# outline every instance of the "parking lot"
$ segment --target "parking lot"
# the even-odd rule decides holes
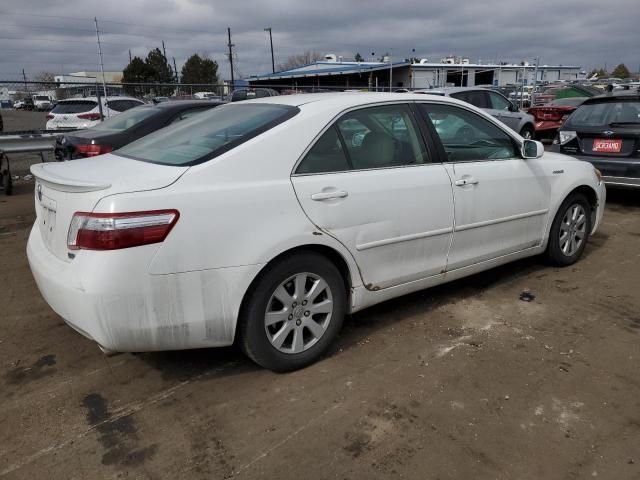
[[[640,227],[640,195],[634,191],[610,191],[604,222],[577,265],[563,269],[547,267],[539,258],[526,260],[376,306],[350,317],[337,344],[321,362],[295,373],[277,374],[258,368],[234,348],[104,356],[93,343],[73,331],[47,306],[36,288],[26,260],[25,245],[33,216],[33,181],[23,179],[32,156],[15,160],[12,173],[18,176],[13,197],[0,196],[0,276],[2,280],[0,334],[0,478],[421,478],[438,479],[457,478],[525,479],[640,478],[640,383],[639,366],[640,298],[637,294]],[[536,298],[527,302],[519,298],[527,290]]]

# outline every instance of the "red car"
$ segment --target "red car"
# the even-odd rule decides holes
[[[529,108],[528,113],[534,116],[535,122],[535,134],[536,138],[554,138],[559,128],[573,111],[577,109],[588,97],[571,97],[554,100],[544,105]]]

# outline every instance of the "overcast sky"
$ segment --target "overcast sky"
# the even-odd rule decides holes
[[[586,70],[606,64],[610,71],[617,63],[624,63],[633,71],[638,71],[640,62],[639,45],[640,5],[637,0],[456,0],[405,0],[380,2],[337,0],[308,1],[302,0],[226,0],[2,0],[0,7],[0,80],[20,79],[23,67],[32,80],[38,72],[66,73],[83,70],[98,70],[93,16],[98,17],[106,71],[120,71],[127,65],[129,48],[134,55],[145,56],[149,49],[165,43],[168,59],[175,57],[179,71],[185,59],[192,53],[205,54],[218,61],[222,77],[229,78],[229,67],[226,52],[226,27],[231,28],[235,49],[236,75],[245,76],[270,72],[271,68],[268,34],[262,29],[272,26],[276,65],[291,55],[307,50],[336,54],[350,60],[357,51],[366,59],[391,51],[394,59],[415,56],[437,61],[448,54],[467,56],[474,62],[504,61],[517,62],[539,56],[541,64],[580,65]]]

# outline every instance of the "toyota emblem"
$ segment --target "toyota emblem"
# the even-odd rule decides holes
[[[611,136],[615,133],[612,131],[610,131],[606,130],[608,131],[603,131],[603,135],[607,136]]]
[[[41,184],[38,184],[36,190],[38,199],[41,203],[42,199],[42,188]]]

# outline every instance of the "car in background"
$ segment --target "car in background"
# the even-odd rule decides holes
[[[47,116],[46,130],[76,130],[88,128],[95,126],[104,118],[110,118],[132,108],[146,104],[142,101],[131,97],[109,97],[106,99],[103,97],[85,97],[60,100]],[[102,112],[100,108],[99,101],[101,102]]]
[[[616,92],[610,94],[589,98],[577,108],[559,129],[556,146],[560,152],[591,163],[602,173],[604,181],[610,186],[631,187],[640,188],[640,95],[636,93]]]
[[[237,89],[233,91],[229,98],[231,102],[234,102],[247,100],[274,96],[278,96],[279,94],[276,90],[268,88],[245,88],[241,89]]]
[[[55,148],[55,157],[59,160],[66,160],[101,155],[118,149],[152,132],[205,111],[224,103],[200,100],[191,101],[172,101],[164,102],[154,105],[144,105],[131,109],[116,116],[99,123],[91,128],[66,134],[57,138]]]
[[[572,112],[576,110],[588,97],[569,97],[557,99],[540,106],[535,106],[528,109],[528,113],[534,116],[535,122],[535,135],[537,139],[551,139],[555,137],[559,128]]]
[[[529,139],[533,138],[535,130],[533,116],[521,111],[518,106],[511,102],[501,94],[495,91],[489,89],[469,87],[447,87],[434,89],[416,90],[414,93],[448,96],[471,104],[486,111],[493,116],[518,133],[524,138]]]
[[[541,143],[523,138],[484,111],[451,98],[403,93],[328,93],[274,97],[223,105],[150,134],[114,152],[91,159],[33,165],[36,219],[28,240],[27,255],[32,272],[45,300],[69,325],[108,352],[145,351],[229,346],[235,342],[258,364],[280,372],[301,368],[321,358],[339,334],[345,315],[393,298],[530,256],[544,254],[558,267],[575,264],[603,216],[606,192],[592,165],[545,151]],[[440,122],[460,125],[461,137],[452,129],[438,130]]]
[[[588,98],[602,94],[602,91],[589,85],[573,84],[569,86],[562,84],[553,84],[542,87],[538,92],[533,94],[533,106],[537,106],[544,105],[554,100],[559,99],[579,97],[580,98]]]
[[[34,95],[32,96],[34,108],[39,111],[46,111],[50,110],[53,106],[52,101],[50,97],[46,95]]]
[[[33,99],[30,97],[25,97],[25,98],[15,101],[13,105],[13,108],[17,110],[34,110],[35,106],[34,105]]]

